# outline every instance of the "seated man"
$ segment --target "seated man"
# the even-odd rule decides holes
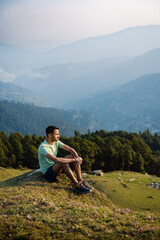
[[[38,152],[38,157],[41,171],[44,175],[44,177],[47,181],[52,182],[58,181],[56,177],[62,170],[63,169],[65,173],[71,180],[75,185],[75,189],[77,192],[84,193],[88,193],[93,189],[87,184],[86,184],[82,178],[81,174],[81,170],[82,158],[78,156],[77,152],[72,148],[67,145],[66,145],[60,141],[59,140],[60,135],[59,134],[59,128],[54,126],[48,126],[46,129],[46,140],[43,141],[39,147]],[[58,148],[61,148],[71,153],[67,156],[65,158],[61,158],[57,157]],[[77,178],[77,180],[75,177],[69,165],[69,163],[73,163],[73,167],[75,171]]]

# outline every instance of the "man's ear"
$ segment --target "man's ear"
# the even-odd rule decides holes
[[[50,138],[52,134],[50,133],[48,133],[48,137]]]

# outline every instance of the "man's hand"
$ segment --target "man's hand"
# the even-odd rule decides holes
[[[81,165],[83,160],[82,159],[81,157],[76,157],[75,160],[79,166],[80,165]]]

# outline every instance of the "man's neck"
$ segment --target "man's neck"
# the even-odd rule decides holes
[[[53,145],[54,141],[51,140],[47,138],[46,141],[49,143],[47,144]]]

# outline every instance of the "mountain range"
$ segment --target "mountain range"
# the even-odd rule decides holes
[[[72,62],[77,62],[96,61],[101,59],[123,57],[121,56],[133,57],[138,56],[150,51],[155,48],[160,48],[160,25],[151,25],[147,26],[143,26],[135,27],[128,28],[112,34],[108,34],[103,36],[95,37],[80,40],[71,44],[63,45],[48,51],[36,51],[25,49],[19,46],[11,46],[6,44],[0,43],[0,68],[4,69],[5,71],[13,73],[16,77],[31,70],[35,68],[40,68],[49,65],[65,63]]]
[[[160,78],[160,73],[155,74],[145,75],[126,84],[119,88],[114,91],[95,96],[92,98],[84,100],[84,104],[82,101],[77,106],[78,109],[82,106],[86,111],[91,112],[98,118],[100,127],[108,131],[119,130],[123,130],[131,132],[145,131],[148,127],[152,133],[160,133]]]
[[[85,39],[47,51],[33,51],[16,46],[13,46],[0,43],[0,100],[14,100],[13,104],[20,104],[17,102],[32,103],[37,106],[52,106],[51,110],[43,108],[43,112],[47,111],[51,112],[50,119],[54,116],[54,122],[56,122],[56,113],[65,121],[68,121],[61,126],[74,126],[69,132],[73,134],[73,128],[85,131],[90,128],[92,130],[103,128],[106,130],[116,130],[120,129],[128,131],[135,131],[144,130],[149,127],[152,132],[160,132],[159,127],[159,122],[160,114],[158,106],[159,102],[159,94],[158,96],[160,77],[160,26],[145,26],[129,28],[109,35]],[[5,115],[11,118],[14,114],[8,106],[7,108],[10,114],[11,111],[13,115]],[[14,129],[21,129],[17,120]],[[74,109],[72,110],[59,110],[61,109]],[[8,121],[3,115],[3,120]],[[34,124],[39,122],[33,120]],[[3,126],[7,129],[3,121]],[[33,105],[32,111],[35,112]],[[18,105],[15,105],[14,111]],[[28,108],[31,105],[27,104]]]
[[[33,70],[17,78],[14,82],[19,85],[30,90],[34,91],[37,95],[41,96],[46,99],[50,102],[52,106],[62,108],[69,108],[75,106],[74,102],[80,101],[89,96],[91,97],[101,93],[110,91],[119,87],[126,83],[146,74],[156,73],[160,72],[160,47],[144,54],[140,56],[132,58],[123,57],[114,59],[105,59],[93,62],[77,63],[56,64],[51,66],[47,66],[40,69]]]
[[[3,103],[0,109],[1,114],[0,129],[5,129],[7,133],[8,129],[11,131],[17,131],[21,130],[24,135],[28,132],[31,134],[35,132],[37,135],[43,132],[46,124],[52,124],[57,123],[60,127],[64,135],[73,136],[75,129],[85,132],[89,129],[94,130],[104,129],[108,131],[123,130],[130,132],[137,132],[149,129],[152,133],[156,133],[160,134],[160,93],[160,73],[152,74],[142,76],[128,83],[127,83],[113,91],[94,96],[91,98],[87,98],[74,105],[76,110],[61,110],[53,108],[40,108],[29,105],[17,105],[21,103],[6,103],[0,102],[0,106]],[[16,120],[15,117],[23,115],[23,122],[22,117]],[[22,129],[21,123],[25,129],[22,131]]]
[[[80,62],[93,61],[105,58],[114,58],[124,56],[128,56],[133,57],[144,54],[146,52],[150,51],[155,48],[160,48],[160,25],[150,25],[148,26],[141,26],[128,28],[114,33],[102,36],[94,37],[89,38],[78,41],[71,44],[58,47],[49,52],[48,58],[52,60],[53,64],[56,60],[56,63],[73,62]]]
[[[37,95],[33,92],[27,89],[21,87],[17,85],[11,83],[3,82],[0,81],[0,98],[1,102],[3,100],[19,102],[31,104],[35,103],[34,104],[34,105],[39,106],[49,107],[50,106],[49,102],[48,102],[39,96]]]

